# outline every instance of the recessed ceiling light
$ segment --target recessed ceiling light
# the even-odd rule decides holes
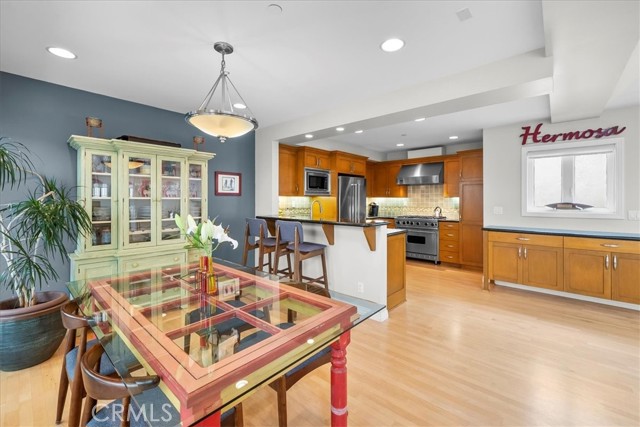
[[[457,140],[459,137],[455,135],[453,135],[448,138],[451,140]]]
[[[234,103],[233,106],[234,108],[241,109],[245,109],[247,108],[246,105],[245,105],[241,103]]]
[[[305,138],[309,139],[313,138],[313,134],[305,134]]]
[[[404,41],[400,39],[394,38],[384,41],[380,46],[380,47],[383,51],[388,52],[394,52],[399,50],[403,48],[404,46]]]
[[[335,130],[339,132],[341,132],[345,130],[345,128],[343,127],[337,127]]]
[[[402,147],[406,144],[400,143],[396,144],[397,147]]]
[[[66,49],[58,47],[46,47],[47,51],[52,54],[59,57],[66,59],[76,59],[77,57],[74,53]]]
[[[420,117],[422,118],[418,118],[413,121],[417,122],[420,122],[425,120],[426,118],[424,117]]]
[[[363,130],[357,130],[353,133],[359,134],[363,133]]]

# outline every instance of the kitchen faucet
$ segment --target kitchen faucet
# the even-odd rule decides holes
[[[319,209],[319,213],[320,215],[319,220],[321,220],[322,219],[321,214],[323,213],[323,209],[321,204],[319,200],[315,199],[311,204],[311,207],[310,218],[313,219],[313,207],[315,203],[318,203]]]

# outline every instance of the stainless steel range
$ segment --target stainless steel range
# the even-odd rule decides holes
[[[439,225],[438,221],[446,219],[445,217],[425,216],[401,216],[396,218],[396,228],[407,230],[406,251],[406,257],[433,261],[437,264],[440,263],[439,254]]]

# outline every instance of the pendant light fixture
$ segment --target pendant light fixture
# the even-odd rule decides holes
[[[220,74],[211,89],[198,109],[185,115],[185,119],[188,123],[205,133],[219,138],[220,142],[224,143],[227,139],[241,136],[258,127],[258,122],[253,116],[246,103],[229,78],[229,73],[225,69],[225,56],[233,53],[233,47],[227,42],[215,42],[214,48],[222,57]],[[219,93],[215,93],[219,87]]]

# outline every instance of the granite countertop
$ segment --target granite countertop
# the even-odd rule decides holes
[[[640,234],[636,233],[611,232],[595,231],[567,230],[522,227],[512,226],[485,226],[482,230],[491,231],[522,233],[552,235],[558,235],[572,237],[606,238],[610,239],[629,240],[640,241]]]
[[[286,217],[275,215],[258,215],[255,217],[270,220],[289,220],[298,221],[302,223],[321,224],[327,224],[343,226],[362,227],[371,227],[387,225],[389,222],[381,219],[367,219],[366,222],[361,223],[345,222],[336,221],[330,220],[311,220],[308,216],[300,217]]]

